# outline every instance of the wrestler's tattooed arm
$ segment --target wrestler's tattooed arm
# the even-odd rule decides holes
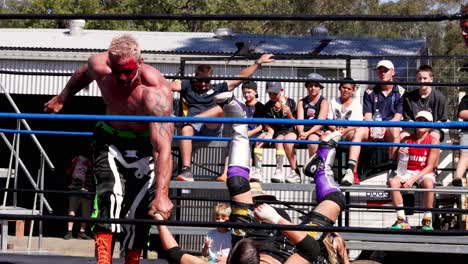
[[[154,214],[156,212],[160,213],[165,219],[169,218],[173,205],[169,198],[169,186],[172,173],[173,163],[171,149],[174,127],[173,123],[163,122],[150,122],[151,140],[153,146],[154,168],[156,187],[155,196],[151,205],[150,214]],[[160,89],[153,87],[146,87],[143,93],[143,97],[144,103],[149,115],[156,116],[171,116],[172,112],[172,97],[169,89]]]

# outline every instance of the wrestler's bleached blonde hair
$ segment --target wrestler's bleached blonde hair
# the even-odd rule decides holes
[[[113,39],[108,50],[109,54],[109,57],[117,59],[124,58],[134,57],[137,60],[139,60],[141,56],[141,53],[139,45],[134,37],[128,34],[124,34],[124,35],[117,37]]]

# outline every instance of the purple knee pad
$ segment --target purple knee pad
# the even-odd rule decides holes
[[[250,169],[248,168],[237,166],[230,166],[228,167],[227,176],[228,180],[229,178],[239,176],[244,178],[248,181],[249,181],[249,177]]]

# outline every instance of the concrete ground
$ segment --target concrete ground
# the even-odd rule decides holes
[[[86,257],[94,257],[94,240],[88,240],[74,239],[66,240],[62,238],[50,237],[43,237],[41,243],[41,250],[38,245],[39,241],[38,237],[32,237],[30,250],[28,247],[28,237],[26,236],[22,237],[10,236],[8,238],[8,248],[7,253],[22,253],[41,254],[69,256]],[[117,242],[113,254],[113,258],[119,258],[119,245]],[[148,258],[152,259],[157,258],[156,252],[148,252]]]
[[[26,252],[36,252],[40,254],[62,255],[69,256],[94,257],[94,240],[88,240],[74,239],[66,240],[62,238],[50,237],[43,237],[41,243],[41,249],[39,250],[38,242],[39,242],[38,237],[32,237],[31,242],[31,246],[28,250],[28,237],[26,236],[23,237],[9,236],[8,240],[9,252],[15,253]],[[118,250],[115,250],[114,255],[116,257],[118,257]]]

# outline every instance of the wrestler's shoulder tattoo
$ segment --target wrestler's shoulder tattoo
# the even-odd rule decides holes
[[[143,99],[151,115],[160,116],[170,116],[172,113],[172,98],[164,91],[160,89],[157,89],[153,87],[149,87],[143,91]]]

